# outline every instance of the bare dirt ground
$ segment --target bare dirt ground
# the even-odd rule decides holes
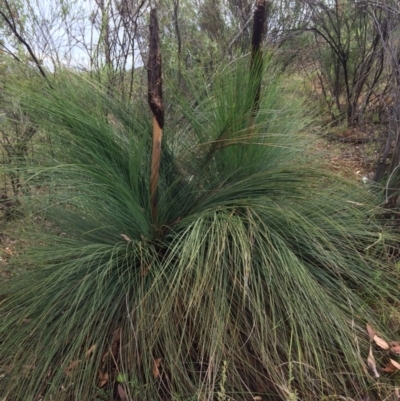
[[[347,178],[361,181],[373,178],[375,166],[378,158],[380,144],[379,143],[379,128],[374,126],[364,128],[356,127],[348,129],[332,129],[319,136],[316,142],[316,149],[325,155],[327,168]]]
[[[9,261],[11,257],[17,256],[18,248],[20,244],[18,240],[13,238],[12,233],[8,230],[4,230],[4,232],[0,232],[0,282],[12,276],[12,271],[9,266]]]

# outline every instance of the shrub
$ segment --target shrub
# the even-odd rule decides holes
[[[40,128],[53,136],[55,149],[46,166],[30,167],[32,186],[41,188],[24,205],[47,220],[49,229],[37,234],[37,245],[27,251],[28,268],[0,290],[6,299],[0,306],[0,362],[7,368],[0,394],[10,400],[90,400],[114,397],[124,400],[209,400],[294,399],[315,400],[337,396],[353,396],[367,390],[373,381],[365,369],[369,346],[364,323],[378,324],[379,318],[364,300],[393,297],[397,284],[393,275],[377,258],[384,250],[385,233],[374,215],[374,198],[366,190],[325,172],[314,153],[305,145],[301,133],[308,123],[298,96],[285,93],[278,77],[268,70],[255,124],[249,126],[252,102],[256,91],[245,61],[220,72],[202,94],[193,94],[197,105],[192,107],[178,95],[172,100],[180,106],[180,116],[166,122],[156,220],[152,218],[149,191],[151,140],[151,115],[140,101],[132,106],[107,97],[104,89],[74,73],[61,74],[51,88],[27,87],[16,89],[26,110]]]

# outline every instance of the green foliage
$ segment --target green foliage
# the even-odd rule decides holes
[[[10,281],[0,292],[5,299],[0,306],[0,361],[5,370],[0,395],[14,401],[52,400],[93,400],[108,391],[131,400],[251,399],[256,396],[272,400],[295,399],[317,400],[335,396],[352,396],[366,390],[373,383],[364,368],[369,346],[364,322],[378,325],[376,316],[363,299],[394,296],[397,285],[391,272],[365,249],[387,235],[374,218],[373,197],[364,190],[324,172],[302,140],[301,132],[307,124],[299,97],[286,95],[272,70],[266,70],[266,85],[254,125],[251,121],[251,110],[257,88],[246,61],[220,72],[200,93],[192,93],[197,105],[193,107],[176,94],[180,116],[166,124],[159,190],[159,213],[156,221],[152,221],[149,192],[151,118],[145,104],[123,104],[106,96],[106,90],[72,73],[61,74],[51,86],[16,87],[24,108],[54,140],[55,150],[50,164],[31,170],[32,202],[25,205],[48,221],[48,230],[37,234],[37,245],[26,253],[30,268]]]

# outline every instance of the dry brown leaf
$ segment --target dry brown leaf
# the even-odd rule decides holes
[[[121,385],[122,384],[118,384],[117,388],[119,397],[120,397],[121,401],[127,401],[128,399],[127,395],[124,389]]]
[[[400,355],[400,342],[396,341],[393,341],[389,343],[390,347],[390,351],[396,354]]]
[[[372,352],[372,347],[370,347],[370,349],[367,361],[369,367],[373,373],[375,378],[379,378],[380,376],[377,370],[375,359]]]
[[[148,274],[150,270],[150,266],[149,265],[147,266],[143,268],[142,268],[141,272],[141,276],[144,277]]]
[[[102,387],[108,382],[109,376],[107,372],[103,372],[99,370],[98,374],[99,382],[99,387]]]
[[[392,359],[390,359],[389,363],[383,368],[381,370],[388,373],[392,373],[397,371],[400,370],[400,364],[396,361]]]
[[[88,357],[95,351],[97,346],[96,345],[95,343],[94,345],[93,345],[85,352],[85,356]]]
[[[381,368],[381,371],[388,373],[392,373],[396,371],[397,370],[395,366],[390,362],[383,368]]]
[[[120,341],[121,337],[121,328],[117,328],[113,333],[111,349],[111,352],[114,357],[117,357],[119,350]]]
[[[370,340],[370,342],[373,342],[374,341],[374,337],[376,334],[376,333],[368,323],[366,326],[367,330]]]
[[[394,360],[392,359],[390,359],[389,363],[383,368],[381,370],[388,373],[392,373],[398,371],[396,370],[400,370],[400,364]]]
[[[69,366],[65,369],[65,374],[68,376],[70,376],[75,368],[81,363],[81,360],[76,360],[72,362],[71,362]]]
[[[132,241],[131,240],[127,235],[123,234],[121,234],[121,237],[128,242]]]
[[[257,401],[262,401],[262,397],[260,396],[256,396],[252,398],[254,399],[252,400]]]
[[[104,350],[103,352],[101,361],[104,363],[105,362],[107,358],[112,357],[116,358],[118,355],[120,343],[121,335],[121,328],[117,328],[113,333],[113,334],[111,342],[111,347],[108,347],[108,350]],[[89,352],[89,351],[90,350],[86,351]]]
[[[160,368],[162,358],[158,358],[153,361],[153,375],[156,380],[160,375],[159,366]]]
[[[107,351],[103,353],[101,361],[104,363],[107,358],[109,355],[110,354],[109,351]]]
[[[118,328],[113,332],[112,343],[117,342],[119,342],[121,334],[121,328]]]
[[[6,254],[10,256],[14,256],[14,252],[8,247],[6,247],[5,250]]]
[[[388,343],[383,339],[377,335],[375,333],[375,337],[374,335],[373,339],[377,346],[385,350],[389,349],[390,347]]]

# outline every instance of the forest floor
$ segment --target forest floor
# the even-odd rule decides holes
[[[340,175],[350,179],[363,180],[363,176],[372,180],[379,152],[379,146],[378,139],[380,136],[379,127],[373,125],[362,128],[358,127],[343,129],[328,129],[327,132],[319,136],[315,144],[316,148],[325,154],[327,159],[327,167]]]

